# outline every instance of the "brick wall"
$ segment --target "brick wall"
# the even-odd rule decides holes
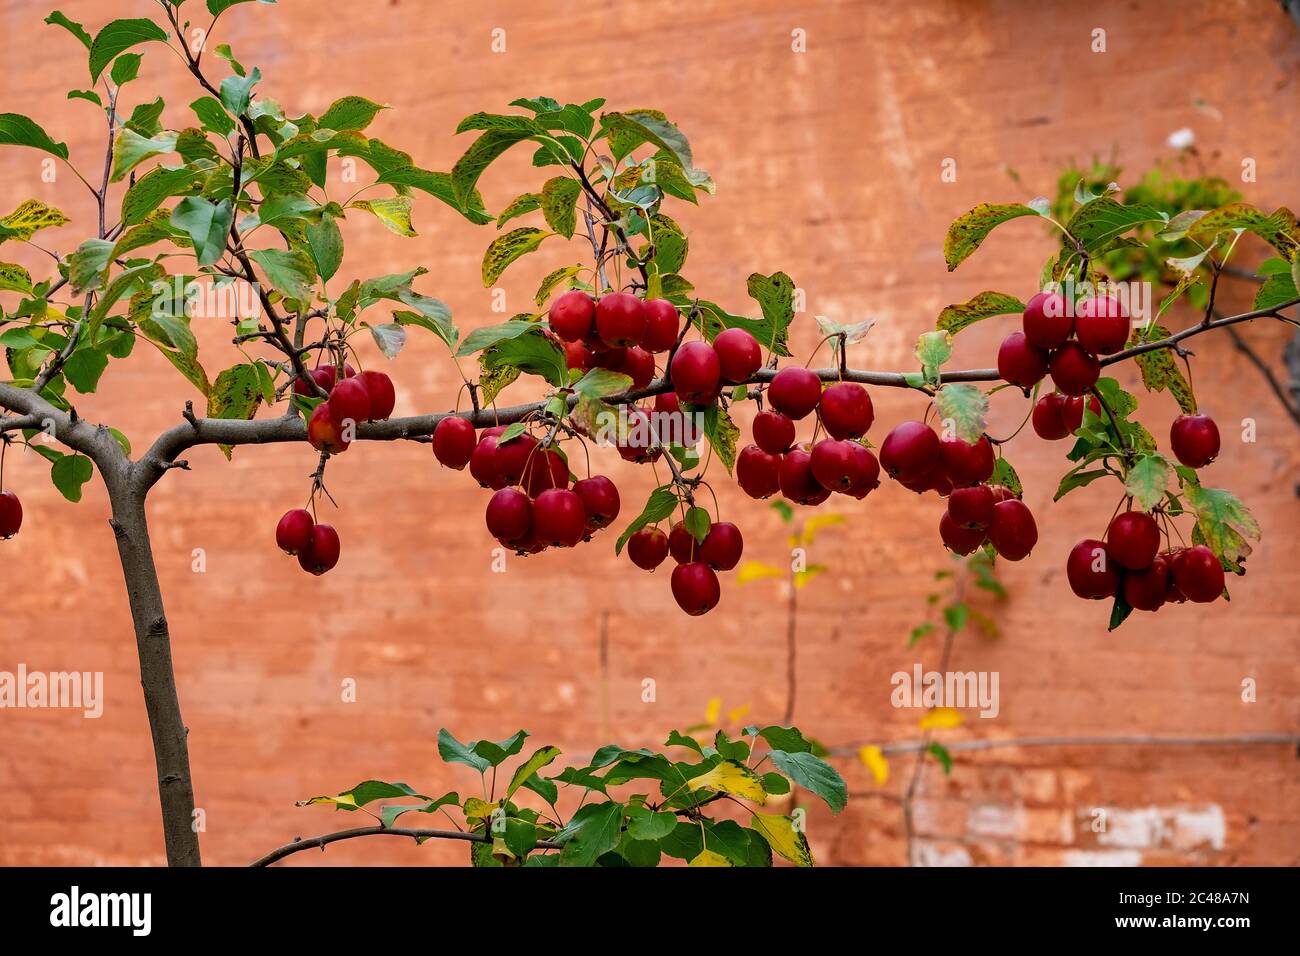
[[[1257,160],[1259,179],[1238,188],[1265,208],[1300,202],[1294,147],[1300,36],[1274,3],[994,3],[722,2],[464,5],[366,2],[245,7],[225,14],[216,38],[269,77],[259,88],[295,113],[355,92],[393,105],[371,129],[433,168],[448,168],[465,144],[451,135],[460,116],[532,94],[662,108],[682,126],[719,193],[680,215],[693,240],[687,275],[712,298],[741,311],[747,274],[785,269],[808,295],[794,343],[801,355],[816,341],[810,314],[880,320],[852,360],[877,369],[910,366],[910,346],[943,306],[988,288],[1028,295],[1049,242],[1032,222],[1009,224],[956,274],[946,274],[940,248],[947,221],[980,200],[1022,199],[1051,190],[1061,163],[1116,149],[1133,171],[1168,153],[1167,134],[1189,125],[1209,166],[1235,180],[1243,156]],[[669,728],[697,722],[712,696],[773,721],[784,703],[784,606],[772,582],[725,586],[722,606],[702,621],[673,608],[665,572],[645,576],[613,556],[611,538],[571,555],[549,553],[491,574],[483,495],[464,475],[439,470],[423,445],[357,446],[329,467],[344,552],[338,570],[313,580],[273,548],[277,516],[303,500],[315,459],[307,447],[242,448],[228,465],[212,447],[188,455],[194,472],[171,474],[152,495],[149,512],[170,621],[208,863],[240,864],[289,839],[353,822],[293,801],[374,777],[404,780],[427,792],[471,788],[472,775],[436,762],[436,730],[499,738],[521,726],[577,755],[611,738],[630,746],[660,743]],[[1114,493],[1097,485],[1050,506],[1064,451],[1026,436],[1010,448],[1042,530],[1033,558],[1002,571],[1013,597],[995,608],[999,637],[960,636],[952,666],[1001,673],[1002,713],[941,734],[945,741],[1049,735],[1236,735],[1295,731],[1298,713],[1297,433],[1260,377],[1225,338],[1197,340],[1196,382],[1204,407],[1225,425],[1225,452],[1209,473],[1253,507],[1266,532],[1230,605],[1175,608],[1106,633],[1104,608],[1069,597],[1062,564],[1072,542],[1103,531]],[[63,501],[32,454],[11,456],[6,474],[27,505],[23,534],[1,545],[0,669],[103,670],[108,701],[99,721],[52,710],[0,711],[0,864],[162,863],[152,760],[130,626],[102,489],[93,483],[78,506]],[[927,863],[1126,863],[1295,864],[1300,861],[1300,798],[1293,747],[1158,747],[1024,747],[958,754],[951,778],[931,766],[919,787],[913,857]],[[889,484],[864,502],[834,501],[849,523],[818,538],[812,558],[833,568],[801,593],[798,724],[830,744],[915,739],[917,713],[889,706],[891,673],[938,662],[934,639],[906,649],[944,556],[934,532],[942,507]],[[353,214],[343,279],[426,265],[425,289],[449,302],[462,329],[499,321],[477,275],[488,236],[426,197],[416,201],[417,240],[402,240]],[[0,108],[37,116],[87,170],[98,162],[102,136],[92,106],[63,96],[86,81],[82,49],[41,20],[50,5],[13,0],[0,13],[11,43],[40,51],[0,74]],[[899,805],[912,758],[897,756],[883,788],[852,757],[839,762],[855,796],[840,818],[813,809],[809,837],[822,863],[899,864],[908,858]],[[77,406],[85,418],[115,422],[139,446],[177,420],[189,386],[145,347]],[[439,345],[416,336],[394,368],[400,415],[449,407],[458,382]],[[0,150],[0,208],[32,195],[58,204],[88,229],[91,203],[70,174],[42,183],[37,153]],[[464,848],[361,840],[293,860],[303,864],[464,862]],[[721,507],[746,529],[747,556],[781,562],[786,534],[773,513],[725,485]],[[197,93],[175,60],[154,47],[127,99],[158,89],[175,124]],[[555,244],[512,268],[503,282],[512,313],[528,301],[539,277],[577,252]],[[482,183],[491,209],[538,183],[524,151],[493,168]],[[989,366],[1009,317],[962,334],[955,362]],[[629,511],[651,486],[648,474],[603,456]],[[228,331],[214,322],[198,330],[209,371],[235,362]],[[113,15],[144,15],[101,0],[68,0],[63,11],[95,28]],[[876,392],[878,429],[923,410],[914,396]],[[1286,331],[1258,325],[1243,332],[1266,357],[1280,354]],[[1005,395],[994,406],[992,432],[1013,431],[1024,406]],[[1175,409],[1162,395],[1143,399],[1143,413],[1158,427]],[[599,618],[608,612],[609,673],[600,678]],[[1236,422],[1256,419],[1259,442],[1238,443]],[[6,246],[4,255],[44,269],[39,254]],[[1108,53],[1089,53],[1092,29],[1106,29]],[[1244,677],[1258,681],[1258,702],[1240,702]],[[641,703],[643,678],[657,680],[657,702]],[[944,158],[957,161],[957,182],[939,181]],[[491,30],[505,29],[506,53],[490,52]],[[791,53],[792,30],[806,30],[807,53]],[[358,702],[340,702],[346,678],[358,681]],[[1230,288],[1228,306],[1245,306],[1249,291]],[[192,571],[193,549],[205,550],[206,573]],[[1107,810],[1107,832],[1093,832],[1096,809]]]

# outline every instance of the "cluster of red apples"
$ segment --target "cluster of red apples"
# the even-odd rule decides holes
[[[1094,387],[1100,376],[1101,366],[1098,356],[1114,353],[1123,348],[1128,340],[1130,328],[1129,316],[1120,299],[1110,294],[1082,298],[1072,306],[1060,292],[1046,291],[1035,294],[1029,301],[1023,314],[1022,331],[1014,332],[1001,343],[997,359],[998,374],[1008,382],[1026,389],[1031,388],[1049,374],[1060,393],[1070,397],[1082,396]]]

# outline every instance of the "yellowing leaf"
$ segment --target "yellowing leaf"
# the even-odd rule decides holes
[[[703,775],[690,779],[688,785],[692,790],[709,789],[750,799],[760,804],[766,801],[767,795],[760,778],[750,769],[737,761],[727,760],[722,762]]]
[[[806,836],[795,824],[794,820],[789,816],[754,813],[750,826],[765,838],[774,852],[798,866],[810,867],[815,865]]]
[[[6,227],[0,230],[0,242],[9,237],[25,241],[30,239],[35,232],[43,228],[62,226],[70,221],[62,212],[36,199],[27,199],[11,213],[0,220],[0,226]]]
[[[730,867],[735,865],[729,860],[721,854],[705,849],[688,864],[692,867]]]
[[[805,521],[802,528],[801,537],[803,544],[811,544],[814,540],[817,533],[824,529],[842,524],[847,519],[841,514],[835,513],[817,514]]]
[[[412,226],[411,211],[411,199],[407,197],[394,197],[385,199],[359,200],[352,203],[351,207],[366,210],[375,215],[384,226],[394,233],[406,237],[415,237],[419,235]]]
[[[828,570],[825,565],[814,564],[801,571],[796,572],[794,576],[794,584],[797,589],[801,589],[814,577]]]
[[[964,723],[964,716],[956,710],[952,708],[943,707],[932,710],[925,715],[919,722],[918,727],[923,730],[936,729],[948,729],[958,727]]]
[[[708,726],[716,723],[720,714],[722,701],[720,697],[715,697],[710,699],[706,707],[705,722]]]
[[[736,583],[741,585],[766,578],[777,578],[785,576],[785,570],[761,562],[749,560],[743,563],[736,575]]]
[[[859,757],[863,764],[870,770],[877,785],[882,786],[886,783],[889,777],[889,764],[880,747],[875,745],[866,745],[859,749]]]
[[[730,722],[734,723],[739,721],[749,713],[751,709],[750,705],[746,704],[732,709],[728,713],[728,717]]]

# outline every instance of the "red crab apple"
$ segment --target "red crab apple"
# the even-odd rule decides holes
[[[772,455],[780,455],[790,448],[795,439],[796,429],[793,419],[782,413],[774,411],[761,411],[755,417],[752,430],[755,444],[765,452]]]
[[[586,515],[586,523],[585,530],[589,533],[599,530],[611,524],[618,517],[621,502],[617,487],[608,477],[598,475],[582,479],[574,483],[572,489],[582,501]]]
[[[538,442],[532,435],[525,432],[502,443],[499,438],[493,455],[493,461],[497,475],[508,485],[518,484],[522,480],[527,465],[537,448]]]
[[[1059,391],[1070,397],[1082,396],[1095,385],[1100,375],[1100,364],[1095,355],[1089,352],[1077,342],[1071,340],[1051,354],[1050,367],[1052,379]]]
[[[670,364],[670,374],[674,389],[680,400],[690,403],[710,403],[718,391],[721,379],[721,367],[718,354],[707,342],[693,341],[683,344],[675,353]]]
[[[1105,544],[1095,539],[1086,539],[1076,544],[1071,550],[1066,563],[1067,578],[1071,588],[1078,597],[1091,600],[1099,600],[1114,596],[1121,585],[1119,570],[1113,566]]]
[[[987,485],[980,484],[956,488],[949,494],[947,509],[949,515],[957,526],[966,529],[987,529],[992,522],[996,502],[992,491]]]
[[[597,330],[602,341],[611,347],[626,347],[640,344],[648,319],[642,301],[634,295],[621,292],[610,292],[600,298],[595,308]]]
[[[767,391],[768,400],[774,410],[782,413],[795,420],[800,420],[817,408],[822,394],[821,381],[815,373],[808,369],[796,366],[789,366],[779,370],[772,379]]]
[[[480,437],[470,457],[469,468],[471,476],[484,488],[500,489],[508,484],[496,469],[496,452],[499,435],[504,431],[504,426],[487,429]]]
[[[1034,431],[1045,440],[1058,440],[1069,436],[1081,425],[1083,403],[1081,397],[1072,398],[1057,392],[1051,392],[1040,397],[1033,408],[1032,421]]]
[[[1139,571],[1129,571],[1124,575],[1123,588],[1123,595],[1125,602],[1135,609],[1146,611],[1156,611],[1165,603],[1169,585],[1169,562],[1163,555],[1156,555],[1149,567]]]
[[[659,299],[652,299],[644,301],[643,306],[646,316],[646,321],[641,338],[641,347],[650,353],[660,353],[669,350],[676,342],[679,331],[680,317],[676,308],[669,300]]]
[[[485,515],[486,525],[491,535],[504,544],[513,546],[526,539],[532,527],[532,502],[526,494],[514,487],[506,487],[496,491],[489,500]]]
[[[319,451],[337,454],[347,450],[351,442],[343,436],[343,431],[333,420],[327,400],[316,407],[308,420],[307,431],[309,443]]]
[[[837,440],[832,438],[819,441],[813,445],[810,455],[810,466],[813,476],[819,484],[832,491],[847,492],[857,478],[860,461],[853,451],[854,442]]]
[[[716,571],[729,571],[736,567],[743,552],[743,537],[738,527],[733,522],[721,522],[712,524],[709,531],[699,548],[699,560],[708,565]]]
[[[577,369],[585,372],[595,366],[595,356],[591,349],[582,341],[566,342],[564,348],[565,352],[566,366],[570,369]]]
[[[628,539],[627,548],[629,557],[635,565],[645,570],[654,570],[666,559],[669,549],[668,536],[657,527],[641,528]]]
[[[780,490],[780,478],[781,456],[768,453],[755,444],[750,444],[740,451],[736,463],[736,477],[741,488],[750,498],[765,499]]]
[[[617,370],[633,379],[631,388],[637,390],[646,388],[654,378],[655,372],[655,360],[653,355],[640,347],[628,347],[625,353],[621,367]]]
[[[716,573],[706,564],[700,561],[679,565],[672,570],[671,587],[674,598],[682,609],[691,616],[698,616],[706,613],[714,608],[720,600],[720,586]]]
[[[676,563],[683,564],[699,559],[700,544],[682,521],[678,521],[671,529],[668,539],[670,553]]]
[[[370,414],[371,400],[366,385],[358,375],[337,383],[325,403],[329,409],[331,418],[336,426],[343,428],[350,422],[358,424],[366,420]]]
[[[991,477],[995,464],[995,458],[992,444],[986,435],[981,435],[978,440],[972,443],[958,438],[940,440],[940,452],[945,473],[954,487],[961,487],[987,481]]]
[[[567,342],[578,342],[590,333],[596,310],[595,304],[588,294],[579,290],[571,290],[559,296],[551,305],[548,315],[551,328],[559,338]]]
[[[1172,422],[1170,438],[1172,448],[1180,463],[1191,468],[1200,468],[1214,461],[1220,451],[1220,435],[1216,424],[1213,419],[1205,415],[1180,415]]]
[[[1038,534],[1035,521],[1029,508],[1020,500],[1014,498],[995,504],[993,518],[988,530],[988,538],[1000,556],[1012,561],[1018,561],[1028,556],[1037,542]]]
[[[283,515],[276,528],[276,541],[279,548],[291,555],[295,555],[307,548],[310,544],[315,521],[310,513],[304,509],[293,509]]]
[[[1023,332],[1013,332],[1004,339],[999,349],[997,360],[998,373],[1003,379],[1022,388],[1030,388],[1042,379],[1048,370],[1048,352],[1031,344]]]
[[[879,486],[880,466],[874,454],[870,450],[855,442],[851,442],[854,456],[857,460],[857,473],[853,482],[847,490],[847,494],[859,500],[863,499],[873,490]]]
[[[334,364],[323,364],[308,373],[328,396],[336,383],[337,369]],[[304,397],[311,397],[316,394],[300,379],[295,381],[294,388],[295,393]],[[350,364],[345,363],[344,370],[344,378],[349,378],[357,374]]]
[[[0,539],[8,539],[17,534],[21,527],[23,514],[20,500],[12,491],[0,492]]]
[[[1106,534],[1107,550],[1112,559],[1127,570],[1142,570],[1150,566],[1159,549],[1161,538],[1157,523],[1151,515],[1138,511],[1129,511],[1117,515],[1112,521]]]
[[[1179,591],[1189,600],[1199,603],[1210,603],[1219,598],[1224,591],[1224,570],[1219,560],[1209,548],[1203,545],[1197,545],[1177,552],[1172,559],[1173,576]]]
[[[1022,327],[1028,343],[1038,348],[1050,350],[1058,347],[1069,339],[1074,329],[1074,318],[1069,312],[1064,296],[1057,292],[1039,292],[1032,297],[1026,305],[1022,319]]]
[[[866,434],[874,420],[874,409],[869,393],[861,384],[850,382],[838,382],[827,387],[820,397],[819,410],[822,424],[834,439],[850,439],[859,438]]]
[[[329,524],[318,524],[313,527],[310,541],[307,547],[299,551],[297,556],[301,568],[317,576],[322,575],[337,565],[340,555],[340,539],[335,529]]]
[[[391,415],[395,406],[395,389],[391,378],[383,372],[368,370],[360,373],[357,377],[363,384],[369,396],[370,403],[367,418],[373,421],[387,420]]]
[[[533,503],[533,528],[539,540],[556,547],[572,547],[581,541],[585,534],[586,516],[581,497],[567,489],[550,489],[540,493]]]
[[[552,448],[535,451],[528,461],[521,479],[522,488],[529,496],[534,498],[547,489],[556,488],[567,488],[569,481],[569,470],[565,458]]]
[[[800,446],[792,449],[783,456],[779,470],[779,479],[780,489],[784,497],[798,504],[811,506],[820,504],[828,498],[832,492],[817,481],[812,471],[810,452]]]
[[[719,358],[722,381],[734,384],[744,382],[750,378],[762,364],[762,355],[760,345],[748,331],[738,328],[729,328],[718,334],[714,340],[713,347]]]
[[[941,517],[939,525],[940,536],[945,546],[950,550],[959,555],[967,555],[972,553],[984,543],[987,535],[985,529],[972,529],[959,527],[953,520],[950,513],[946,512]]]
[[[1077,305],[1074,326],[1077,339],[1081,347],[1093,355],[1110,354],[1123,348],[1129,336],[1129,317],[1121,301],[1115,296],[1103,295],[1083,299]]]
[[[624,460],[635,463],[645,463],[657,460],[662,454],[662,448],[657,445],[653,419],[642,409],[633,407],[628,409],[627,416],[626,429],[616,440],[616,447],[619,454]]]
[[[453,416],[440,420],[432,435],[432,447],[434,455],[441,465],[456,470],[462,470],[470,463],[477,446],[474,427],[467,419]],[[495,436],[491,447],[495,448]]]
[[[905,421],[894,427],[886,436],[880,447],[880,464],[889,475],[900,480],[923,477],[940,465],[942,449],[938,435],[925,423],[917,421]]]

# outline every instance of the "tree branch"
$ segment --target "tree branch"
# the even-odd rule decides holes
[[[274,850],[250,864],[249,867],[265,867],[295,853],[314,848],[322,848],[331,843],[372,835],[385,835],[419,839],[443,839],[477,843],[491,843],[493,838],[485,834],[454,830],[429,829],[388,828],[378,825],[346,830],[307,839],[300,839]],[[535,845],[539,849],[559,849],[561,845],[546,841],[540,841]]]

